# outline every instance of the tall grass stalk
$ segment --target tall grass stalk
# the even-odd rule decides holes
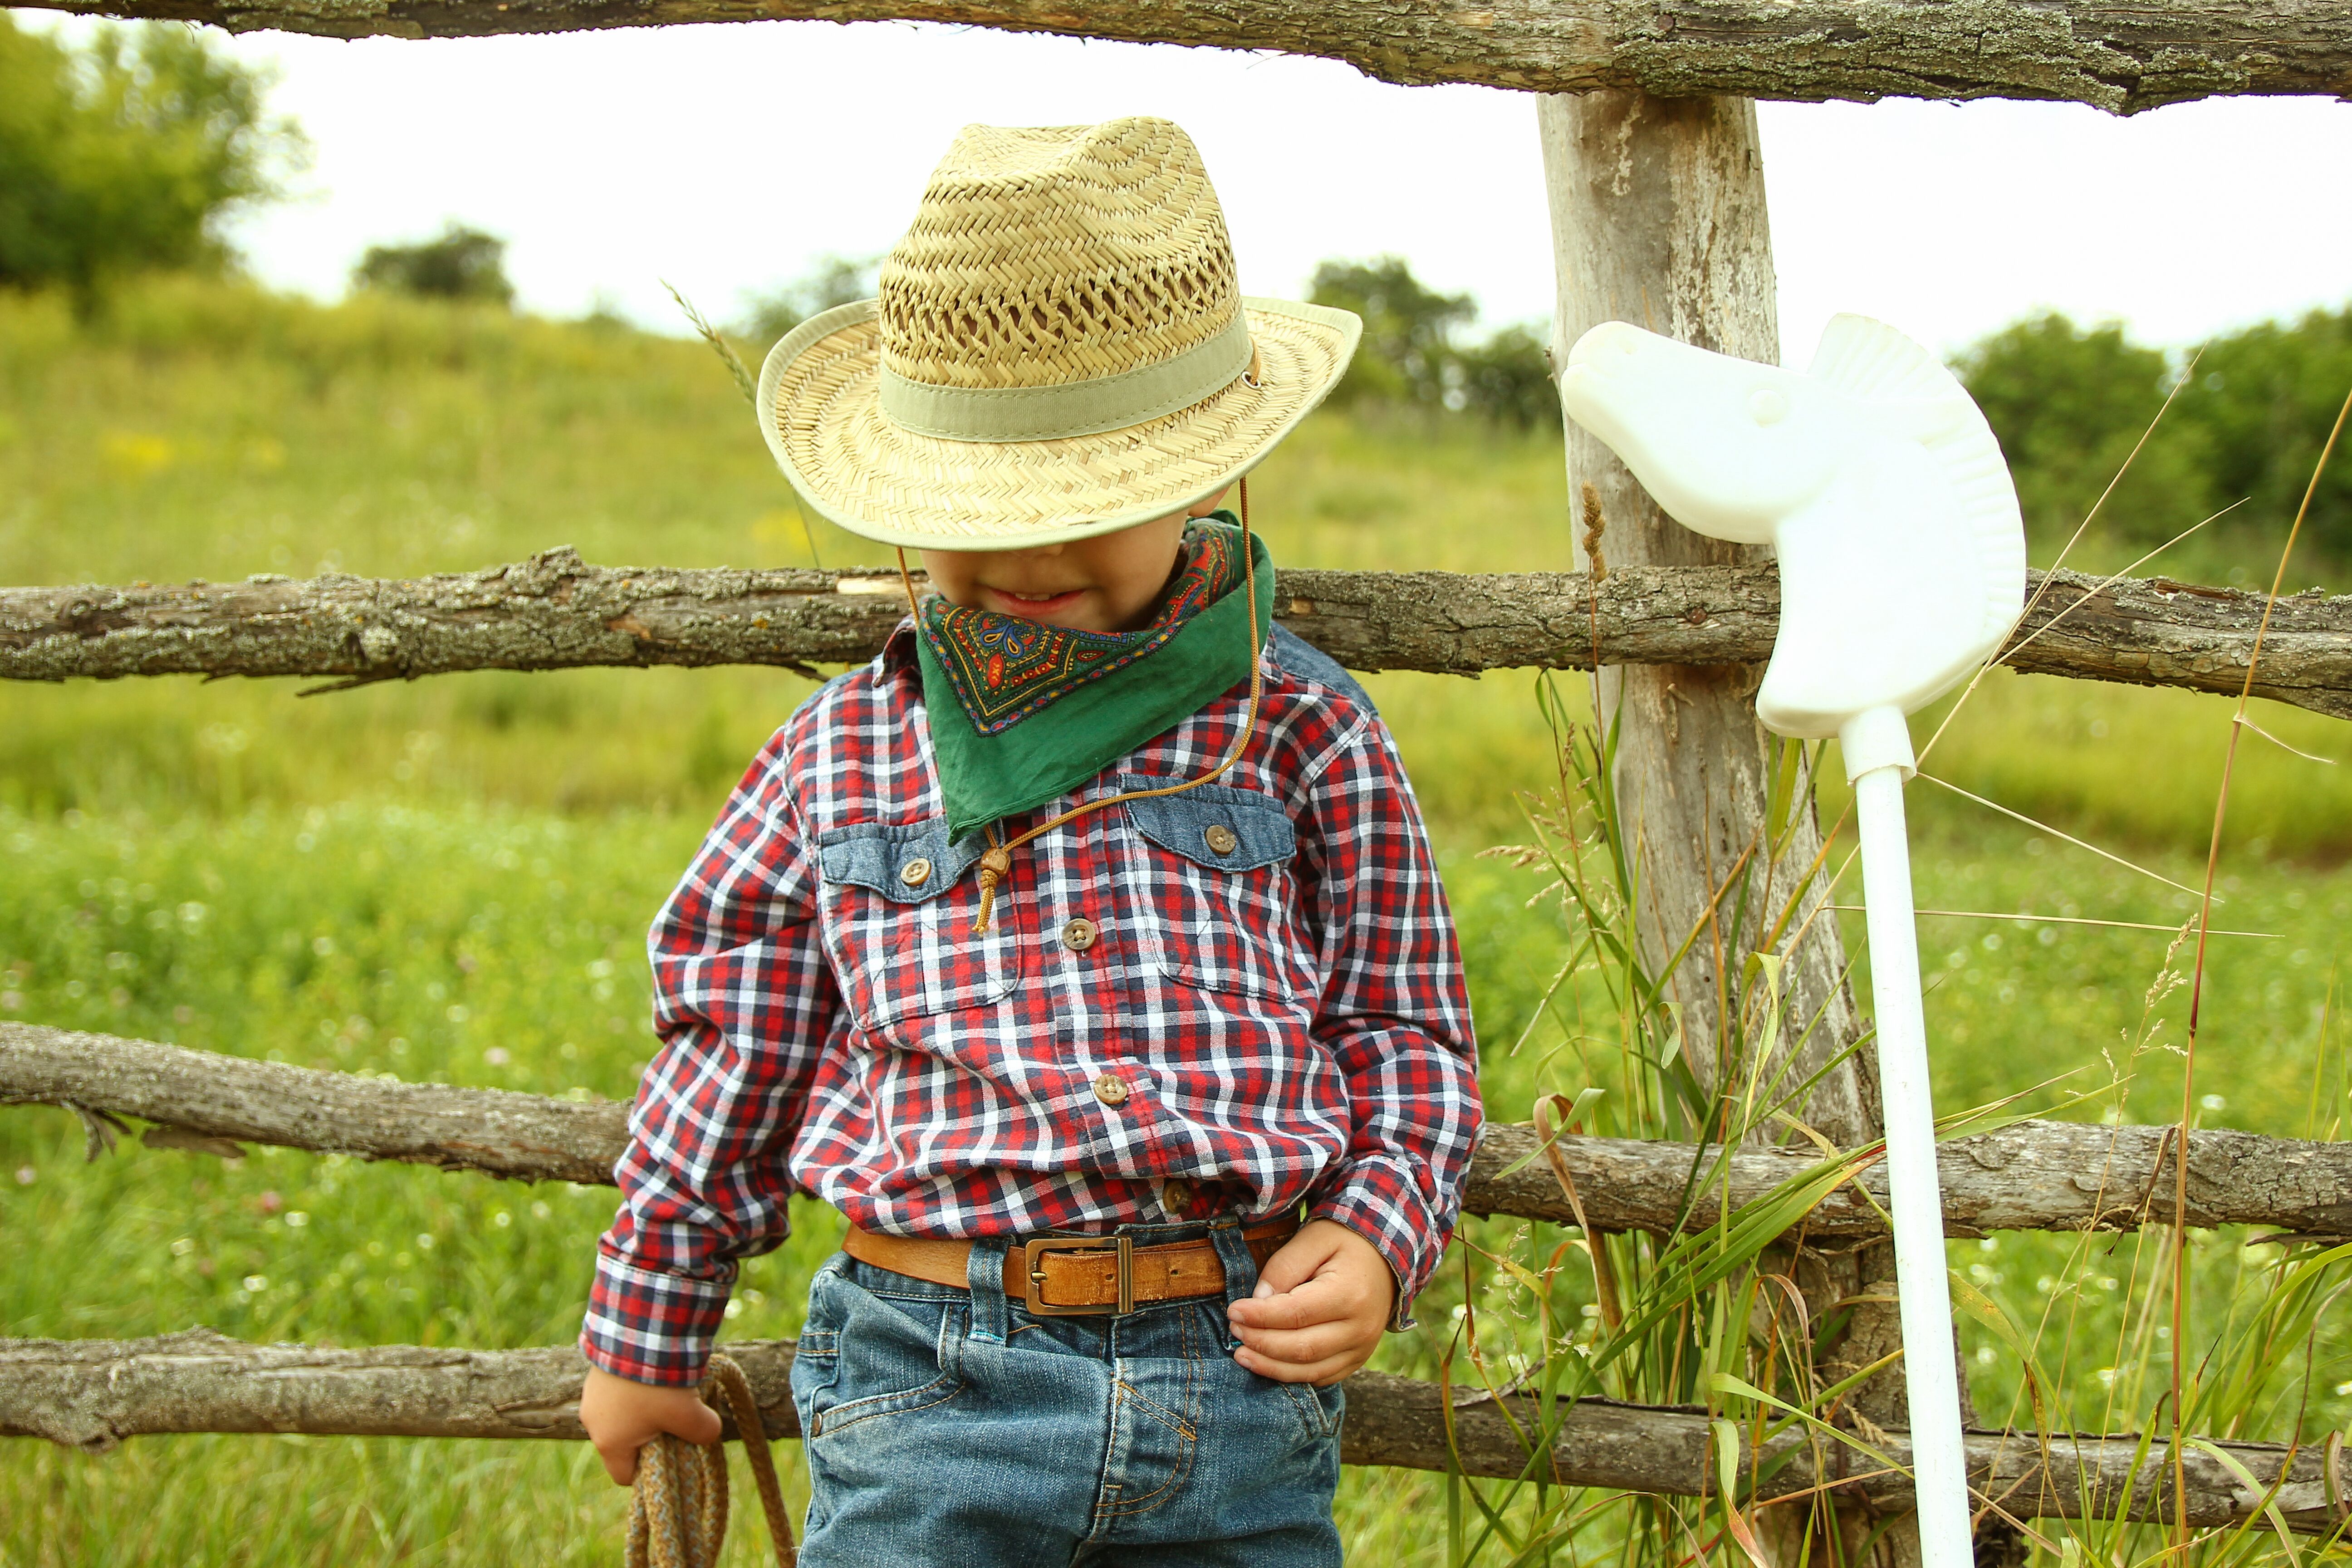
[[[2278,564],[2249,656],[2243,687],[2229,731],[2208,851],[2203,891],[2198,914],[2196,961],[2190,984],[2178,1152],[2175,1162],[2175,1267],[2172,1302],[2172,1379],[2170,1391],[2178,1543],[2185,1548],[2189,1533],[2182,1474],[2187,1414],[2179,1347],[2185,1346],[2188,1306],[2185,1230],[2188,1160],[2187,1141],[2193,1114],[2194,1079],[2210,910],[2240,738],[2251,723],[2246,714],[2264,639],[2295,543],[2347,416],[2352,416],[2352,391],[2348,393],[2315,461],[2313,473],[2279,555]]]

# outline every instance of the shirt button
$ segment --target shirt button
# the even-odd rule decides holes
[[[927,881],[932,871],[932,865],[927,858],[916,858],[906,862],[899,873],[901,881],[908,887],[919,887]]]
[[[1097,1078],[1092,1084],[1093,1092],[1102,1103],[1111,1106],[1120,1105],[1129,1099],[1130,1091],[1126,1082],[1115,1075],[1106,1073]]]
[[[1098,927],[1083,917],[1067,921],[1061,933],[1061,940],[1066,948],[1075,952],[1085,952],[1095,943],[1098,935]]]
[[[1189,1209],[1193,1198],[1193,1189],[1189,1182],[1180,1178],[1171,1180],[1163,1184],[1160,1195],[1163,1211],[1172,1217],[1182,1217]]]
[[[1230,855],[1238,847],[1238,838],[1231,828],[1222,823],[1209,826],[1204,833],[1204,839],[1210,850],[1219,856]]]

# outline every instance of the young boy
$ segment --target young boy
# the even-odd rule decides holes
[[[822,688],[756,759],[650,933],[661,1051],[645,1075],[583,1339],[592,1366],[581,1414],[616,1481],[657,1432],[712,1442],[719,1420],[695,1395],[740,1258],[779,1244],[792,1192],[813,1192],[848,1216],[848,1240],[814,1279],[792,1376],[813,1490],[803,1563],[1333,1563],[1339,1390],[1426,1281],[1448,1240],[1479,1118],[1471,1026],[1448,914],[1408,783],[1370,700],[1337,665],[1271,622],[1272,563],[1217,502],[1337,382],[1361,329],[1345,311],[1238,297],[1223,219],[1190,139],[1166,121],[966,132],[948,153],[871,300],[813,318],[771,353],[760,388],[768,441],[807,504],[854,532],[920,552],[933,588],[876,661]]]

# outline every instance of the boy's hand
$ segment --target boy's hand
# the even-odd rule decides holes
[[[1386,1261],[1371,1243],[1337,1221],[1311,1220],[1266,1261],[1253,1296],[1229,1306],[1229,1320],[1243,1343],[1234,1359],[1247,1370],[1278,1382],[1333,1384],[1364,1365],[1389,1324],[1396,1284]]]
[[[719,1416],[693,1388],[646,1384],[629,1381],[591,1366],[580,1401],[580,1417],[614,1482],[629,1486],[635,1476],[638,1448],[665,1432],[704,1446],[719,1441],[723,1428]]]

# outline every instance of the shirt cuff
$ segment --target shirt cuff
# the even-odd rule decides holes
[[[698,1279],[641,1268],[601,1250],[580,1344],[590,1363],[623,1379],[649,1384],[692,1386],[700,1384],[731,1289],[735,1270],[730,1263],[716,1279]]]
[[[1395,1159],[1375,1158],[1347,1164],[1339,1185],[1313,1201],[1307,1214],[1310,1219],[1328,1219],[1345,1226],[1370,1242],[1389,1265],[1397,1289],[1389,1326],[1391,1332],[1414,1326],[1410,1309],[1442,1257],[1453,1228],[1452,1216],[1438,1215],[1423,1199],[1419,1185]]]

